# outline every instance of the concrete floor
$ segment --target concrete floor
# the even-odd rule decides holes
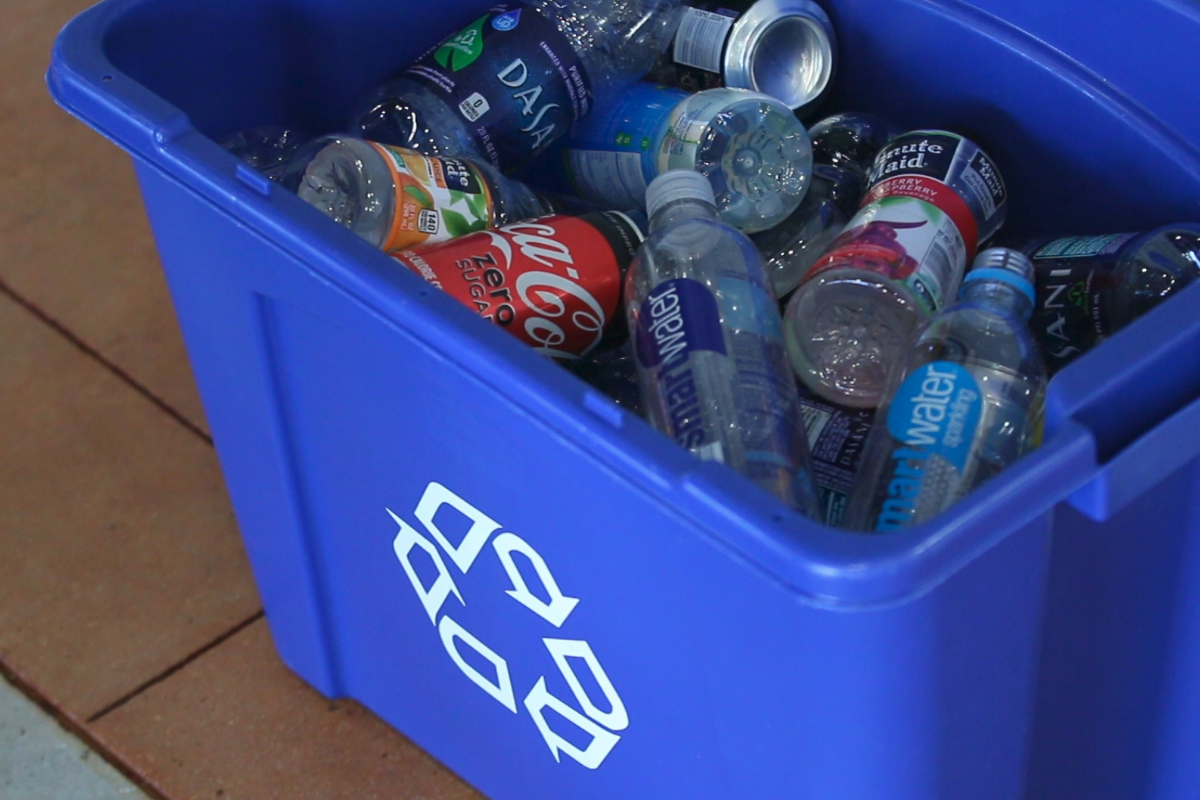
[[[93,750],[61,727],[53,718],[31,702],[11,684],[0,677],[0,797],[9,800],[147,800],[147,796],[112,768]]]

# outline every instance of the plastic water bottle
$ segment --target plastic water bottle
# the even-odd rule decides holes
[[[302,130],[283,126],[262,126],[233,132],[218,140],[218,144],[273,181],[280,181],[296,151],[312,139],[312,135]]]
[[[918,328],[954,296],[978,243],[992,237],[1003,222],[1007,208],[1007,194],[998,169],[984,151],[969,140],[947,131],[921,131],[907,133],[890,141],[874,162],[863,204],[831,247],[811,268],[789,300],[785,315],[785,332],[793,368],[805,385],[831,402],[867,408],[878,404],[890,365],[904,354]]]
[[[820,120],[808,130],[812,142],[813,160],[811,185],[802,202],[783,222],[750,237],[764,256],[776,294],[782,299],[794,289],[815,263],[831,246],[859,205],[866,185],[867,175],[875,157],[888,141],[904,131],[876,115],[855,112],[839,114]]]
[[[317,139],[296,153],[283,176],[283,184],[297,193],[299,197],[375,246],[392,251],[427,243],[443,241],[475,231],[554,212],[548,203],[523,184],[500,175],[492,166],[469,159],[420,155],[414,151],[344,136],[328,136]]]
[[[374,90],[354,115],[350,130],[363,138],[403,146],[431,154],[468,155],[485,160],[508,174],[530,161],[596,105],[608,102],[619,89],[636,81],[650,69],[672,38],[683,10],[679,0],[534,0],[500,3],[417,60],[395,78]]]
[[[722,462],[808,515],[813,515],[815,503],[808,452],[795,383],[786,363],[777,303],[766,277],[760,255],[745,236],[718,218],[711,185],[698,172],[670,171],[654,179],[647,192],[651,231],[631,265],[626,287],[625,307],[638,364],[644,411],[654,425],[701,459]]]
[[[647,185],[658,175],[674,169],[696,170],[710,179],[722,220],[748,233],[767,229],[785,219],[800,203],[809,187],[812,162],[811,142],[804,127],[781,101],[763,94],[740,89],[718,88],[691,94],[679,89],[640,83],[626,89],[615,103],[576,125],[562,144],[562,152],[551,153],[563,175],[556,178],[569,190],[586,199],[612,207],[640,205],[645,201]]]
[[[1028,321],[1034,303],[1033,266],[1024,254],[1001,247],[980,252],[961,287],[959,302],[934,316],[890,375],[887,391],[866,446],[862,466],[851,499],[848,522],[855,529],[878,532],[905,528],[930,519],[1040,443],[1043,404],[1048,377]]]
[[[1082,354],[1200,277],[1200,223],[1177,223],[1143,233],[1037,239],[1014,245],[1030,256],[1034,264],[1037,301],[1032,320],[1033,329],[1041,344],[1051,375]]]

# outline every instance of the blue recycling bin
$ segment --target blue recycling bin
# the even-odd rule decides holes
[[[1064,370],[1051,385],[1044,445],[932,523],[875,538],[829,529],[800,517],[723,466],[701,463],[643,423],[257,174],[214,143],[222,134],[264,123],[333,130],[368,88],[486,6],[473,0],[104,0],[65,27],[54,50],[48,81],[56,101],[131,154],[253,570],[281,659],[323,694],[358,699],[494,800],[962,800],[1182,800],[1200,795],[1200,526],[1196,506],[1200,437],[1200,285],[1185,291]],[[1183,0],[976,0],[827,0],[843,59],[828,109],[869,109],[911,127],[953,127],[982,142],[1007,177],[1011,231],[1085,233],[1135,230],[1200,216],[1200,113],[1196,112],[1200,10]]]

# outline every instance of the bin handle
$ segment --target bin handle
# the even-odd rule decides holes
[[[1069,501],[1072,506],[1097,522],[1104,522],[1155,487],[1158,483],[1200,456],[1200,397],[1144,435],[1105,464],[1098,467],[1094,477],[1070,495]]]
[[[1200,280],[1068,366],[1051,381],[1047,399],[1046,430],[1047,439],[1069,422],[1079,424],[1091,433],[1096,446],[1097,473],[1089,483],[1071,495],[1070,503],[1097,522],[1108,519],[1200,453],[1200,320]]]

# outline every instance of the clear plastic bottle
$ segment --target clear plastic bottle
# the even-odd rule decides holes
[[[565,174],[556,178],[582,198],[616,208],[644,202],[649,181],[672,169],[696,170],[710,179],[722,220],[748,233],[764,230],[778,224],[797,208],[809,188],[812,165],[812,148],[806,129],[780,100],[744,89],[715,88],[692,94],[677,89],[640,83],[625,90],[616,102],[574,127],[554,157]]]
[[[887,390],[865,448],[847,518],[849,528],[879,532],[909,527],[935,516],[1040,443],[1043,405],[1048,377],[1028,321],[1034,301],[1032,264],[1022,253],[1004,248],[993,248],[980,253],[963,282],[958,302],[935,315],[890,374]]]
[[[414,151],[342,136],[324,136],[296,152],[281,181],[299,197],[372,244],[389,251],[450,239],[467,233],[554,212],[549,203],[521,183],[503,176],[490,166],[469,159],[420,155]]]
[[[651,231],[630,268],[625,293],[625,307],[638,364],[643,410],[654,425],[701,459],[722,462],[806,514],[815,514],[815,491],[796,387],[785,360],[777,301],[766,278],[760,255],[745,236],[718,218],[709,181],[692,171],[670,171],[652,181],[647,193]]]
[[[792,291],[814,264],[831,246],[855,212],[865,190],[868,172],[875,157],[888,141],[904,131],[878,116],[860,112],[832,115],[812,125],[808,132],[812,142],[813,160],[811,185],[802,202],[784,221],[751,237],[763,254],[777,295],[782,299]]]
[[[890,365],[905,352],[918,328],[953,297],[978,243],[991,237],[1003,222],[1007,209],[1007,193],[995,163],[975,143],[948,131],[924,130],[907,133],[890,141],[875,160],[862,205],[827,252],[812,267],[791,296],[785,314],[785,333],[793,368],[807,387],[832,402],[864,408],[878,405]]]
[[[353,115],[350,131],[363,138],[406,147],[430,154],[466,155],[484,159],[507,174],[521,168],[597,104],[606,104],[622,88],[636,81],[650,69],[673,37],[682,13],[681,0],[513,0],[497,5],[371,93]]]
[[[1073,360],[1200,277],[1200,223],[1183,222],[1161,227],[1142,234],[1130,233],[1090,236],[1039,238],[1012,245],[1029,255],[1034,264],[1037,301],[1031,324],[1041,344],[1051,375]]]
[[[218,144],[273,181],[280,181],[296,151],[312,139],[312,135],[300,129],[283,126],[262,126],[236,131],[221,138]]]

